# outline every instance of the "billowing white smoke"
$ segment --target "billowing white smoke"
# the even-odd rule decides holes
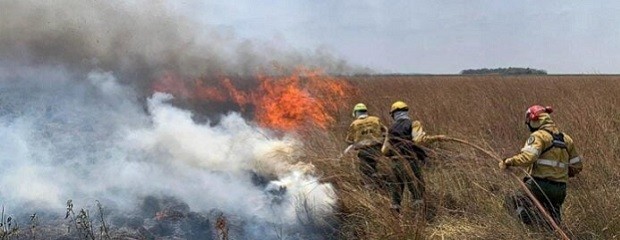
[[[152,195],[168,195],[177,197],[188,204],[195,211],[207,211],[215,209],[236,217],[267,225],[293,225],[306,216],[299,215],[299,206],[305,206],[320,217],[331,213],[336,197],[330,184],[320,184],[312,174],[312,166],[296,162],[301,144],[292,137],[275,138],[266,130],[252,125],[235,113],[224,116],[217,125],[196,123],[192,119],[192,113],[175,107],[167,102],[173,97],[158,92],[147,100],[146,109],[132,90],[118,84],[112,73],[96,71],[91,72],[86,79],[76,79],[68,72],[52,68],[7,69],[0,66],[0,107],[0,199],[6,207],[28,211],[62,211],[67,198],[77,203],[98,199],[109,206],[129,210],[136,207],[142,197]],[[251,172],[263,176],[273,176],[279,179],[261,187],[252,182]],[[265,190],[284,190],[284,194],[278,196],[278,204],[274,204],[274,196]]]
[[[271,182],[287,189],[289,203],[282,205],[275,215],[283,222],[296,222],[295,207],[301,206],[302,196],[312,202],[312,210],[329,211],[335,196],[330,185],[319,184],[316,178],[309,175],[312,166],[304,163],[292,164],[295,159],[295,151],[299,144],[295,139],[270,139],[265,131],[250,125],[237,114],[231,114],[223,118],[219,124],[213,127],[206,125],[198,125],[192,121],[190,112],[176,108],[164,102],[172,97],[166,94],[157,93],[149,100],[148,111],[152,114],[153,126],[129,133],[125,146],[130,146],[135,151],[145,151],[154,155],[149,162],[159,163],[166,167],[171,167],[160,173],[162,182],[154,181],[158,185],[162,185],[158,190],[184,197],[192,206],[199,206],[209,202],[210,207],[240,210],[245,214],[249,213],[264,216],[273,215],[273,207],[270,199],[262,192],[258,193],[257,187],[250,184],[249,170],[262,175],[274,175],[282,180]],[[135,176],[132,171],[129,175]]]
[[[247,228],[278,225],[294,225],[305,218],[296,212],[301,205],[321,216],[330,213],[334,198],[332,186],[316,182],[311,165],[296,162],[301,145],[292,137],[276,138],[268,131],[255,126],[233,113],[223,117],[215,125],[211,123],[198,124],[192,120],[192,114],[169,104],[170,96],[160,94],[150,95],[152,83],[168,72],[190,77],[230,75],[237,76],[253,76],[268,70],[275,63],[281,68],[291,70],[297,66],[318,67],[332,73],[355,73],[365,69],[350,66],[343,60],[321,51],[306,53],[276,43],[237,38],[233,32],[219,31],[217,26],[196,22],[193,18],[170,9],[170,1],[93,1],[71,0],[47,1],[22,0],[18,1],[0,1],[0,131],[0,202],[13,212],[63,212],[65,202],[71,198],[77,206],[97,199],[111,209],[135,209],[145,196],[174,196],[186,203],[195,211],[221,210],[224,214],[246,220]],[[267,177],[267,183],[253,179],[253,174]],[[265,238],[265,231],[255,233]]]

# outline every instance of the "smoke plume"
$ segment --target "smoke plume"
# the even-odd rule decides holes
[[[171,71],[192,76],[208,75],[252,75],[258,72],[267,72],[276,67],[280,70],[293,68],[302,65],[308,67],[319,67],[329,73],[343,74],[357,72],[364,69],[349,66],[344,60],[339,59],[320,49],[310,53],[293,50],[284,43],[277,44],[264,41],[238,38],[232,31],[218,31],[215,27],[194,22],[189,17],[180,15],[168,10],[166,2],[154,1],[113,1],[77,0],[45,1],[25,0],[0,2],[0,7],[3,13],[0,18],[0,55],[14,61],[36,65],[53,65],[66,67],[72,71],[87,73],[92,69],[101,69],[114,72],[122,82],[130,82],[142,87],[148,86],[153,79],[167,71]]]
[[[272,138],[269,131],[252,125],[235,113],[225,116],[218,125],[198,124],[193,121],[189,111],[177,108],[167,103],[173,97],[158,92],[148,99],[146,112],[130,89],[118,84],[111,73],[93,72],[83,81],[70,80],[66,73],[49,70],[30,69],[26,75],[19,74],[2,80],[0,120],[0,164],[0,197],[5,205],[28,211],[59,211],[67,199],[82,203],[96,198],[112,207],[124,211],[131,211],[147,196],[174,196],[185,202],[192,210],[205,212],[216,209],[233,216],[257,221],[252,227],[274,224],[284,226],[298,221],[304,201],[310,203],[310,209],[319,217],[329,215],[335,202],[335,194],[330,184],[320,184],[312,174],[312,166],[297,162],[300,144],[292,137]],[[272,177],[262,186],[254,181],[253,176]],[[281,192],[276,195],[269,192],[274,189]]]

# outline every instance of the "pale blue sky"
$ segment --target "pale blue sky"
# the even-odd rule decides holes
[[[398,73],[458,73],[461,69],[490,67],[530,67],[544,69],[551,73],[620,73],[620,1],[483,1],[479,0],[457,1],[374,1],[358,0],[336,1],[286,1],[282,0],[262,1],[251,0],[229,1],[213,1],[181,0],[176,2],[175,8],[202,22],[233,33],[240,38],[255,39],[285,43],[289,47],[306,51],[323,48],[353,64],[367,66],[379,72]]]

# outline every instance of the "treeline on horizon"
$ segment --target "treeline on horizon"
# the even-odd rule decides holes
[[[459,74],[466,75],[492,74],[507,75],[547,75],[547,72],[544,70],[529,68],[508,67],[510,68],[496,68],[490,69],[486,68],[478,69],[470,69],[462,70]]]

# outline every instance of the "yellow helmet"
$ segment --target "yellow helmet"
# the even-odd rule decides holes
[[[352,112],[352,116],[355,117],[356,117],[355,112],[358,111],[367,111],[367,109],[366,105],[362,103],[359,103],[355,105]]]
[[[393,103],[390,110],[390,114],[398,110],[403,110],[407,111],[409,109],[407,105],[407,104],[402,101],[397,101]]]

